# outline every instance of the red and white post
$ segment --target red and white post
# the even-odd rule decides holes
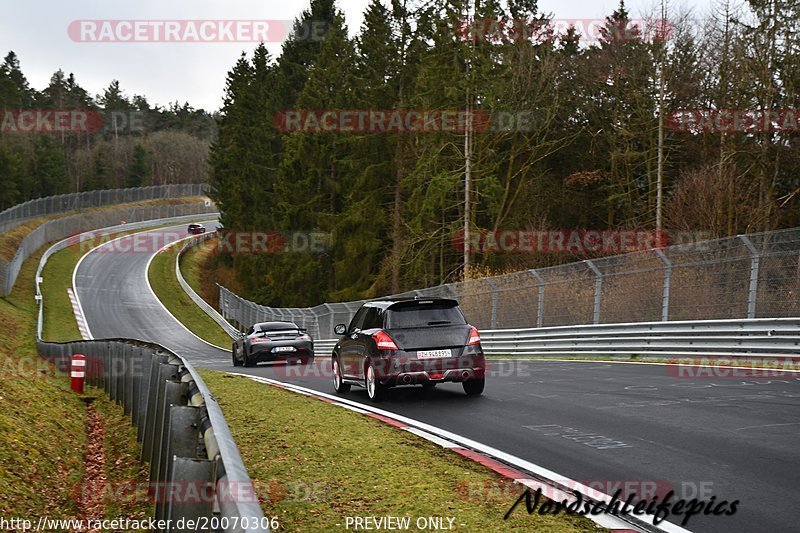
[[[72,356],[71,369],[71,389],[79,394],[82,394],[84,390],[84,386],[86,363],[86,359],[84,355],[80,354],[75,354]]]

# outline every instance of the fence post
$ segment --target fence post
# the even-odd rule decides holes
[[[321,323],[320,328],[319,334],[320,338],[325,338],[329,335],[332,335],[334,324],[335,317],[335,313],[330,304],[326,303],[322,303],[327,312],[328,322],[325,329],[323,330]],[[326,332],[324,337],[322,331]]]
[[[671,277],[672,265],[668,258],[661,249],[654,249],[655,252],[664,265],[665,270],[662,298],[662,321],[669,321],[669,305],[670,295]]]
[[[600,320],[601,297],[602,283],[602,274],[598,268],[594,264],[591,260],[586,260],[584,261],[587,265],[594,273],[596,277],[595,283],[594,298],[593,320],[593,324],[599,324]]]
[[[537,280],[539,288],[538,292],[537,313],[536,327],[541,329],[543,322],[544,297],[545,289],[545,285],[544,280],[540,274],[534,269],[529,269],[529,273]]]
[[[749,285],[748,298],[748,305],[747,318],[751,319],[755,318],[756,308],[757,289],[759,269],[760,256],[756,248],[747,236],[743,235],[739,235],[739,237],[748,249],[751,255],[751,261]]]
[[[499,293],[495,284],[488,278],[484,278],[484,281],[488,284],[492,291],[491,316],[491,329],[497,329],[497,306],[499,297]]]

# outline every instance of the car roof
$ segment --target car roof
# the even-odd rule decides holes
[[[403,304],[403,307],[408,306],[413,306],[413,302],[417,302],[420,304],[427,304],[431,303],[455,306],[459,305],[457,301],[453,299],[443,298],[384,298],[384,299],[369,301],[364,304],[365,307],[377,307],[385,310],[397,304]]]
[[[295,323],[291,322],[275,321],[267,322],[254,324],[253,327],[254,329],[258,329],[262,331],[266,331],[284,329],[299,329]]]

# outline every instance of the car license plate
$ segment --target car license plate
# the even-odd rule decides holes
[[[417,351],[417,358],[419,359],[430,358],[451,357],[451,350],[447,349],[443,349],[441,350],[437,350]]]
[[[295,347],[291,346],[278,346],[280,347],[275,347],[273,348],[273,352],[291,352],[295,351]]]

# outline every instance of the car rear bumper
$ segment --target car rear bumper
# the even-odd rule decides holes
[[[386,386],[405,385],[450,382],[460,382],[485,378],[485,360],[481,351],[477,350],[468,354],[450,358],[432,359],[421,360],[408,354],[403,354],[387,360],[375,361],[379,381]]]
[[[254,362],[261,362],[280,361],[313,358],[314,354],[313,343],[304,341],[295,343],[270,343],[251,347],[250,360]],[[275,348],[289,346],[296,349],[290,352],[282,351],[274,351]]]
[[[399,385],[406,385],[449,382],[461,382],[476,379],[484,379],[484,368],[462,368],[460,369],[450,369],[442,372],[430,371],[402,372],[396,375],[392,375],[387,377],[384,384],[388,386]]]

